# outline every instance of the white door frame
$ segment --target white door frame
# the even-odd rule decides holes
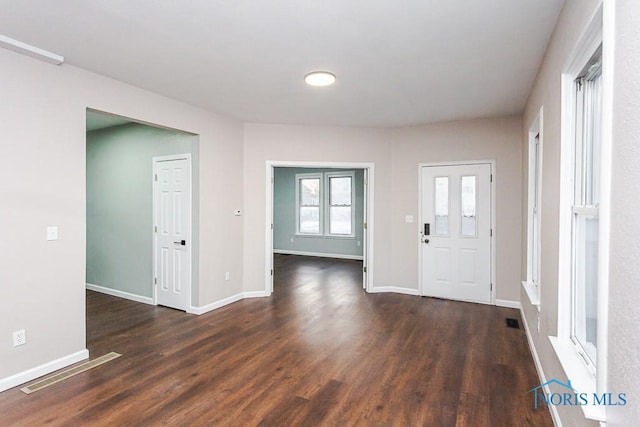
[[[188,314],[193,306],[192,300],[193,270],[194,261],[193,256],[192,244],[193,238],[193,186],[192,182],[193,178],[193,167],[191,153],[186,153],[182,154],[176,154],[152,157],[152,203],[153,227],[151,231],[153,236],[152,242],[153,260],[153,272],[154,280],[152,284],[153,294],[153,304],[157,306],[157,236],[156,229],[157,231],[156,205],[157,201],[155,192],[156,186],[155,174],[157,162],[186,159],[189,164],[188,189],[191,202],[188,207],[188,216],[190,219],[189,237],[187,241],[187,246],[190,256],[190,264],[187,291],[186,289],[187,299],[187,304],[186,311]]]
[[[496,265],[495,240],[497,232],[495,218],[496,212],[495,189],[496,181],[494,177],[496,174],[496,164],[495,160],[474,160],[470,161],[458,161],[444,162],[422,163],[418,164],[418,209],[419,207],[418,219],[422,218],[423,189],[422,186],[422,167],[452,166],[490,164],[491,169],[490,190],[490,205],[491,211],[490,220],[492,233],[490,238],[491,276],[491,299],[490,304],[495,305],[496,301]],[[419,288],[420,295],[425,296],[427,295],[424,288],[423,279],[422,254],[425,245],[421,241],[421,228],[422,224],[418,220],[417,239],[418,248]]]
[[[365,186],[365,203],[364,210],[366,227],[363,231],[363,265],[367,270],[363,277],[364,282],[363,287],[368,292],[372,292],[374,268],[373,264],[374,244],[374,163],[328,162],[296,161],[275,161],[267,160],[266,165],[266,195],[265,230],[265,295],[270,296],[273,292],[273,231],[272,227],[273,221],[273,184],[274,168],[279,167],[324,168],[359,169],[364,169],[367,182]]]

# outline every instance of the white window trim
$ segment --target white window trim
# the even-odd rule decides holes
[[[543,162],[543,107],[541,107],[529,130],[528,137],[528,168],[527,225],[527,278],[522,283],[531,304],[540,308],[541,298],[541,252],[540,247],[541,241],[540,237],[541,231],[541,211],[542,197],[541,197]],[[537,235],[534,236],[534,217],[533,208],[534,204],[537,208],[537,216],[538,222]],[[532,156],[535,154],[536,136],[538,148],[537,155],[537,170],[535,160]],[[534,279],[534,264],[537,265],[537,283]],[[537,186],[537,200],[533,200],[536,198],[535,186]],[[534,257],[537,257],[537,263],[534,263]],[[538,250],[533,253],[535,247]]]
[[[614,16],[615,2],[605,0],[595,12],[572,54],[562,76],[561,108],[562,116],[560,180],[558,296],[558,327],[557,336],[549,338],[563,369],[575,388],[581,392],[601,394],[607,392],[607,353],[609,248],[611,149],[612,121],[611,113],[613,88]],[[571,208],[574,203],[573,150],[575,139],[573,123],[574,105],[574,81],[601,43],[603,45],[602,70],[603,87],[602,100],[602,122],[600,196],[600,208],[598,267],[598,319],[597,334],[598,346],[595,377],[590,371],[588,365],[577,350],[571,338],[572,314],[571,278],[572,260],[572,221]],[[582,409],[586,418],[606,422],[604,406],[582,405]]]
[[[324,211],[323,206],[323,188],[324,182],[322,173],[307,173],[303,174],[295,174],[295,212],[296,230],[295,232],[296,236],[319,237],[323,236]],[[303,179],[319,179],[319,233],[300,232],[300,181]]]
[[[325,184],[324,188],[326,188],[324,200],[325,200],[325,214],[324,216],[325,220],[324,237],[335,238],[351,239],[355,238],[355,205],[356,207],[355,198],[355,171],[337,171],[335,172],[325,172]],[[331,195],[330,178],[339,178],[341,177],[347,177],[351,178],[351,234],[336,234],[330,232],[330,199]]]

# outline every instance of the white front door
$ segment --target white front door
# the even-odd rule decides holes
[[[425,166],[421,168],[421,273],[422,281],[421,286],[423,295],[456,300],[490,303],[492,290],[491,277],[491,163],[444,166]]]
[[[154,247],[154,265],[156,293],[156,303],[162,305],[186,311],[190,304],[191,284],[191,163],[189,155],[154,157]]]

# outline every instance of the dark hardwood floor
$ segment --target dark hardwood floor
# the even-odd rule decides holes
[[[174,310],[142,304],[87,291],[87,336],[92,359],[114,350],[123,357],[27,396],[16,388],[0,394],[0,425],[100,425],[121,426],[125,425],[334,426],[552,426],[547,408],[534,409],[529,390],[539,383],[523,330],[505,328],[505,317],[520,317],[517,310],[396,294],[366,294],[362,289],[361,262],[289,256],[276,256],[275,294],[271,297],[243,300],[199,317]]]

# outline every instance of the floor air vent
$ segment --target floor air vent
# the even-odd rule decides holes
[[[513,318],[506,318],[506,323],[507,327],[511,328],[520,329],[519,322],[517,319]]]
[[[121,356],[119,353],[112,352],[93,360],[82,363],[74,367],[53,375],[47,377],[21,389],[24,393],[29,394],[37,391],[62,381],[83,372],[96,367]]]

